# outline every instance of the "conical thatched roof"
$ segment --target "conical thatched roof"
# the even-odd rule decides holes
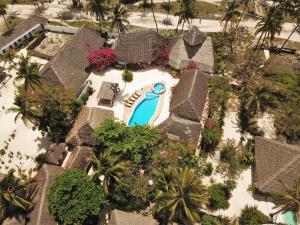
[[[192,29],[188,31],[183,34],[183,38],[185,42],[192,46],[200,45],[204,42],[206,38],[204,34],[201,32],[195,27],[192,28]]]
[[[111,218],[109,224],[110,225],[157,225],[159,224],[158,221],[150,217],[147,217],[143,216],[140,214],[131,213],[118,210],[117,211],[116,209],[111,212]]]

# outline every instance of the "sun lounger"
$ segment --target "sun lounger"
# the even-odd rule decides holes
[[[127,102],[125,102],[125,106],[130,108],[130,107],[133,105]]]

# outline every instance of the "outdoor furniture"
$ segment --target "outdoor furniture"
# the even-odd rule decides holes
[[[101,104],[113,106],[115,100],[119,91],[120,91],[118,83],[115,83],[103,81],[102,84],[102,85],[97,96],[98,102],[98,104]]]

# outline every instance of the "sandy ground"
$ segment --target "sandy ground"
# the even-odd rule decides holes
[[[212,213],[215,215],[220,215],[232,218],[240,215],[241,211],[246,205],[253,206],[257,206],[259,210],[260,210],[267,215],[272,212],[274,212],[273,208],[273,204],[264,200],[257,200],[253,198],[252,194],[247,190],[252,181],[251,169],[249,168],[241,173],[239,177],[236,182],[237,186],[232,192],[232,196],[229,201],[230,207],[226,210],[219,210]],[[225,115],[224,121],[222,143],[229,139],[235,140],[236,143],[239,143],[241,135],[238,126],[238,100],[236,96],[232,96],[229,102],[228,110]],[[260,119],[260,124],[265,127],[266,137],[272,136],[274,134],[270,131],[266,128],[270,125],[271,120],[269,115],[265,115]],[[211,178],[216,182],[222,182],[226,179],[217,173],[215,173],[210,177],[203,179],[203,183],[209,184]],[[209,158],[209,161],[216,167],[217,163],[220,153],[216,152],[215,156]],[[276,220],[283,222],[280,216]]]
[[[99,75],[92,73],[88,79],[92,82],[92,86],[95,91],[88,101],[87,106],[91,107],[95,107],[109,109],[113,110],[116,118],[119,120],[123,120],[124,106],[124,101],[132,94],[136,91],[146,86],[151,85],[158,82],[164,81],[166,85],[166,92],[165,92],[162,106],[162,110],[158,117],[154,122],[154,125],[158,125],[169,117],[169,109],[171,97],[171,88],[177,84],[179,80],[172,77],[169,73],[162,71],[158,69],[153,69],[135,72],[133,72],[133,81],[125,83],[122,79],[122,70],[110,69],[103,74]],[[100,89],[102,81],[111,81],[119,83],[120,91],[113,107],[107,107],[97,104],[97,95]]]
[[[218,4],[218,6],[221,2],[221,0],[201,0],[201,1],[210,3],[214,4]],[[168,0],[153,0],[153,3],[159,3],[168,2]],[[140,3],[141,2],[137,2],[133,5],[139,5]],[[176,0],[169,0],[172,2],[178,1]]]
[[[257,119],[257,123],[260,128],[264,131],[264,136],[265,138],[274,139],[276,138],[276,130],[274,126],[274,116],[270,114],[266,113],[265,113]]]
[[[0,173],[5,173],[11,168],[17,169],[17,165],[22,169],[27,170],[31,168],[36,168],[35,157],[45,151],[45,146],[49,146],[49,142],[47,138],[42,136],[41,132],[37,130],[34,131],[31,124],[25,125],[21,119],[15,120],[16,113],[10,112],[6,110],[15,105],[13,103],[15,98],[16,86],[14,83],[14,79],[16,75],[16,69],[12,69],[9,71],[5,71],[9,74],[13,76],[12,77],[7,84],[0,89],[1,96],[0,97],[0,149],[4,149],[5,154],[0,156]],[[27,52],[24,49],[18,54]],[[1,62],[2,67],[4,62]]]

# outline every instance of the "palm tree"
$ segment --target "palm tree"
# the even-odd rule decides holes
[[[188,23],[189,27],[190,25],[190,19],[192,19],[196,17],[196,13],[197,13],[195,8],[194,1],[192,0],[181,0],[180,3],[181,3],[180,10],[179,12],[175,13],[175,16],[179,16],[178,23],[176,29],[176,33],[178,30],[178,28],[180,24],[182,24],[182,28],[181,30],[183,33],[183,30],[185,23]]]
[[[17,75],[15,79],[18,80],[23,80],[24,82],[24,87],[26,92],[30,86],[34,91],[36,86],[40,87],[41,86],[41,82],[40,80],[41,78],[39,74],[40,65],[36,63],[31,63],[30,61],[30,57],[28,56],[21,55],[19,59],[18,66]]]
[[[151,8],[152,14],[156,27],[157,34],[159,31],[158,30],[158,26],[154,11],[154,6],[155,6],[153,2],[153,0],[151,0]]]
[[[36,114],[34,110],[33,110],[24,96],[17,95],[15,98],[14,103],[15,106],[8,109],[9,112],[12,112],[17,113],[15,117],[15,123],[20,117],[26,126],[29,122],[35,125],[36,124],[35,119],[37,115]]]
[[[90,13],[91,15],[95,17],[95,18],[99,23],[101,33],[102,31],[102,22],[104,21],[108,11],[108,9],[105,5],[106,0],[90,0],[87,5],[87,9]]]
[[[258,112],[259,111],[263,112],[265,109],[266,104],[269,103],[270,99],[270,97],[268,89],[266,86],[262,86],[258,85],[260,86],[256,86],[251,90],[246,92],[245,96],[247,100],[245,104],[245,107],[248,111],[250,113],[255,116]]]
[[[107,150],[100,154],[98,158],[94,155],[92,157],[92,161],[94,172],[92,176],[92,180],[99,182],[99,179],[102,184],[105,192],[106,193],[108,193],[111,185],[120,181],[120,180],[128,171],[128,162],[126,161],[122,161],[121,156],[122,155],[114,156],[110,150]]]
[[[248,8],[249,2],[252,0],[240,0],[242,1],[239,3],[244,5],[243,10],[240,16],[238,23],[237,23],[235,31],[237,31],[237,30],[242,19],[244,15],[247,8]]]
[[[187,168],[169,168],[158,172],[157,177],[157,187],[158,191],[155,200],[156,204],[155,213],[164,217],[166,220],[171,221],[187,224],[198,222],[200,219],[201,207],[207,203],[207,191],[206,187],[202,183],[200,177],[198,177],[193,169]]]
[[[298,221],[300,221],[300,180],[298,180],[293,188],[288,186],[283,182],[282,183],[285,191],[277,193],[273,193],[275,208],[279,209],[279,210],[271,215],[271,217],[280,212],[284,211],[284,212],[288,211],[292,211],[296,213],[297,222]]]
[[[0,15],[2,15],[6,25],[9,30],[9,26],[7,21],[5,15],[7,15],[7,5],[8,7],[6,0],[0,0]]]
[[[235,2],[227,1],[229,2],[227,2],[223,4],[222,5],[224,11],[224,15],[221,21],[226,23],[224,23],[224,35],[227,31],[228,25],[230,22],[230,26],[233,27],[234,23],[236,23],[238,21],[238,17],[240,17],[240,13],[238,9],[239,5]]]
[[[4,68],[7,62],[9,62],[13,65],[11,66],[15,65],[15,62],[12,60],[14,60],[16,56],[16,52],[15,49],[11,49],[7,51],[3,54],[4,56],[5,61],[4,64]],[[11,68],[10,66],[9,69]]]
[[[14,206],[21,209],[26,211],[31,209],[34,205],[24,197],[19,195],[20,191],[24,191],[27,187],[21,184],[20,183],[20,179],[15,178],[13,174],[15,170],[10,170],[6,176],[0,181],[0,222],[6,217],[7,211],[10,206]]]
[[[118,4],[120,3],[116,4],[113,10],[113,14],[108,18],[111,20],[111,25],[110,30],[112,31],[116,25],[119,35],[121,31],[122,33],[129,29],[126,27],[129,25],[129,21],[127,19],[128,15],[127,8],[122,4]]]

